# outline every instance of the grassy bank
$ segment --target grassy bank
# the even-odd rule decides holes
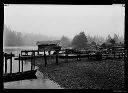
[[[56,82],[62,87],[66,88],[67,89],[114,89],[118,90],[123,89],[124,75],[124,61],[122,60],[104,60],[100,61],[90,60],[85,58],[80,61],[75,60],[77,59],[70,60],[67,62],[63,59],[59,59],[59,65],[56,65],[55,63],[55,59],[51,60],[51,59],[48,60],[48,64],[47,67],[44,67],[44,61],[42,58],[38,58],[37,60],[36,58],[36,64],[39,68],[39,72],[40,71],[49,77],[49,79],[50,79]]]

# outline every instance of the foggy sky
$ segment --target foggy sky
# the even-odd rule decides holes
[[[77,34],[82,31],[86,32],[84,33],[92,36],[97,35],[105,37],[106,37],[109,33],[112,37],[114,33],[118,34],[119,36],[124,35],[124,15],[125,8],[120,5],[99,5],[101,6],[95,5],[49,5],[20,5],[16,4],[18,5],[13,5],[5,6],[4,9],[4,24],[11,27],[11,29],[12,29],[19,32],[34,33],[39,33],[50,36],[60,36],[64,35],[70,38],[72,38]]]

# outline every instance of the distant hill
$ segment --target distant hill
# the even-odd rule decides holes
[[[4,26],[3,41],[3,45],[6,46],[35,46],[37,41],[43,41],[54,40],[61,39],[58,37],[51,37],[44,35],[40,34],[26,33],[18,32],[14,31],[7,26],[5,24]]]

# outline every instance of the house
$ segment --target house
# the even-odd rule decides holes
[[[60,50],[61,48],[60,44],[59,46],[60,40],[54,40],[52,41],[37,41],[36,45],[38,46],[38,50],[41,51],[47,51],[56,50]]]

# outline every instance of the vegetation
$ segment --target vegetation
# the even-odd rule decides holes
[[[71,46],[71,42],[69,38],[65,36],[62,36],[61,40],[60,38],[62,48],[67,48]]]
[[[91,60],[84,58],[80,60],[82,61],[70,60],[67,62],[66,62],[63,60],[59,60],[60,65],[55,65],[55,62],[53,62],[46,67],[44,67],[44,62],[40,61],[43,59],[38,59],[36,60],[36,64],[39,68],[39,72],[40,70],[42,72],[52,80],[56,82],[62,87],[68,89],[106,89],[119,90],[123,90],[124,86],[124,61],[122,60],[107,60],[97,61]],[[50,60],[49,62],[51,62]]]
[[[39,41],[43,41],[47,40],[45,41],[50,40],[55,40],[59,38],[57,37],[50,37],[40,34],[25,33],[17,32],[13,30],[5,25],[4,26],[3,41],[3,45],[6,46],[36,46],[36,42]]]
[[[80,49],[78,48],[83,48],[87,47],[87,38],[85,34],[83,33],[85,32],[81,32],[73,38],[72,43],[72,47],[75,48]]]

